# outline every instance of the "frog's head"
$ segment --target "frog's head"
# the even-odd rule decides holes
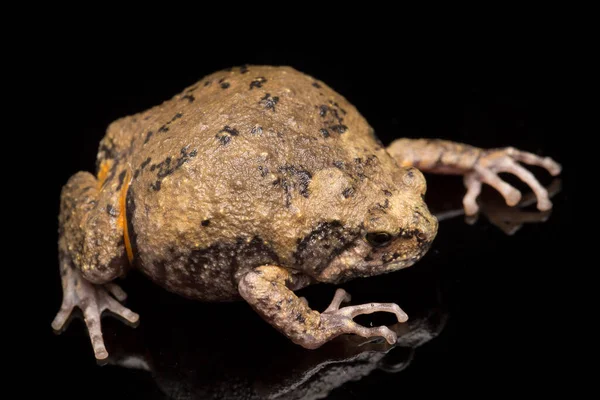
[[[420,259],[428,250],[437,233],[438,221],[429,211],[423,199],[426,188],[425,178],[419,170],[412,168],[402,168],[395,178],[395,191],[383,190],[383,197],[374,194],[365,209],[364,221],[361,225],[360,232],[352,243],[325,267],[317,278],[319,281],[334,283],[360,277],[373,276],[398,270],[412,265]]]

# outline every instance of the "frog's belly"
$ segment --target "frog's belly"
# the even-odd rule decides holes
[[[240,299],[238,292],[232,265],[225,264],[223,259],[211,260],[200,255],[191,255],[187,259],[183,256],[170,259],[164,259],[143,261],[143,255],[137,267],[151,278],[155,283],[176,294],[192,299],[204,301],[232,301]]]
[[[237,287],[240,278],[248,271],[259,266],[279,263],[279,257],[258,237],[240,238],[234,242],[218,242],[207,247],[198,249],[180,242],[167,243],[159,248],[154,248],[137,242],[138,250],[135,255],[134,264],[156,283],[175,293],[190,298],[205,301],[232,301],[240,299]]]

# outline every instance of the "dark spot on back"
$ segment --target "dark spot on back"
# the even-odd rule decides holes
[[[319,107],[319,114],[321,117],[325,117],[329,109],[326,105],[322,105],[320,106]]]
[[[149,156],[145,161],[141,163],[141,166],[140,164],[141,169],[143,169],[151,162],[151,158]]]
[[[268,167],[258,166],[258,170],[260,171],[261,177],[264,177],[268,175],[269,171]]]
[[[340,134],[342,134],[346,132],[348,128],[346,127],[348,126],[341,124],[337,124],[339,125],[335,125],[328,127],[332,130]]]
[[[149,140],[153,134],[153,132],[151,131],[149,131],[146,136],[144,143],[144,144],[148,143]]]
[[[245,64],[240,67],[240,73],[243,74],[247,73],[249,70],[248,71],[248,66]]]
[[[259,101],[259,104],[262,104],[265,108],[266,109],[270,109],[274,112],[276,111],[275,107],[276,105],[279,101],[279,97],[275,96],[276,97],[271,97],[270,93],[266,93],[264,97]]]
[[[384,189],[383,191],[384,195],[388,197],[392,196],[392,193],[388,190]]]
[[[218,132],[215,136],[221,143],[223,145],[227,145],[231,140],[232,136],[236,136],[239,134],[238,130],[227,125],[225,126],[224,126],[222,130]]]
[[[195,101],[195,97],[194,96],[190,94],[187,94],[185,95],[181,98],[189,101],[189,103],[191,103]]]
[[[254,88],[261,88],[263,84],[267,82],[267,79],[263,77],[258,77],[250,83],[249,90],[251,90]]]
[[[161,188],[161,182],[162,181],[158,180],[156,182],[151,184],[150,187],[155,191],[159,191]]]
[[[326,138],[330,137],[330,135],[328,131],[328,130],[323,128],[324,129],[320,129],[319,133],[320,132],[322,135],[325,139]]]
[[[204,220],[201,223],[202,226],[205,227],[209,226],[211,221],[208,219]]]
[[[353,187],[349,187],[345,189],[344,189],[342,193],[343,197],[346,198],[353,196],[355,192],[355,190]]]
[[[334,161],[333,164],[336,168],[343,169],[344,167],[344,163],[341,161]]]
[[[230,87],[230,83],[228,82],[224,82],[220,84],[220,86],[222,89],[226,89]]]
[[[321,86],[319,83],[315,82],[313,82],[312,85],[313,87],[318,88],[319,88],[320,90]]]
[[[251,134],[256,135],[261,135],[263,131],[262,127],[257,125],[251,129]]]
[[[204,84],[205,87],[209,86],[211,83],[211,81],[205,81]]]

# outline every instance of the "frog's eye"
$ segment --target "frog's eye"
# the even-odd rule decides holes
[[[381,247],[385,246],[391,241],[392,237],[393,236],[388,233],[384,232],[374,232],[370,233],[367,233],[366,238],[366,239],[369,243],[370,244],[375,247]]]

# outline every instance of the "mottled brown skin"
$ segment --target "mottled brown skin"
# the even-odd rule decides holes
[[[103,285],[122,275],[132,266],[140,269],[155,282],[180,295],[204,301],[228,301],[243,298],[267,320],[291,339],[307,348],[317,348],[331,338],[344,333],[385,337],[392,344],[396,336],[387,327],[365,328],[351,321],[355,315],[378,311],[394,312],[400,322],[408,318],[396,304],[375,304],[338,308],[350,296],[339,290],[330,306],[323,314],[313,310],[292,292],[314,282],[338,283],[350,279],[386,273],[414,264],[428,249],[437,232],[438,223],[422,200],[427,184],[417,167],[430,172],[460,173],[477,182],[486,181],[478,168],[490,159],[485,151],[464,145],[441,141],[397,140],[388,150],[382,147],[368,123],[346,99],[323,83],[288,67],[249,66],[216,72],[164,103],[142,113],[121,119],[111,124],[99,147],[97,176],[82,172],[74,175],[64,187],[61,201],[59,246],[65,299],[53,326],[59,330],[75,305],[83,307],[97,358],[107,357],[98,323],[102,307],[95,304]],[[88,298],[70,296],[69,282],[83,278],[90,289]],[[138,316],[123,307],[118,311],[104,306],[134,322]],[[109,289],[119,299],[124,299],[124,294],[113,283]]]

